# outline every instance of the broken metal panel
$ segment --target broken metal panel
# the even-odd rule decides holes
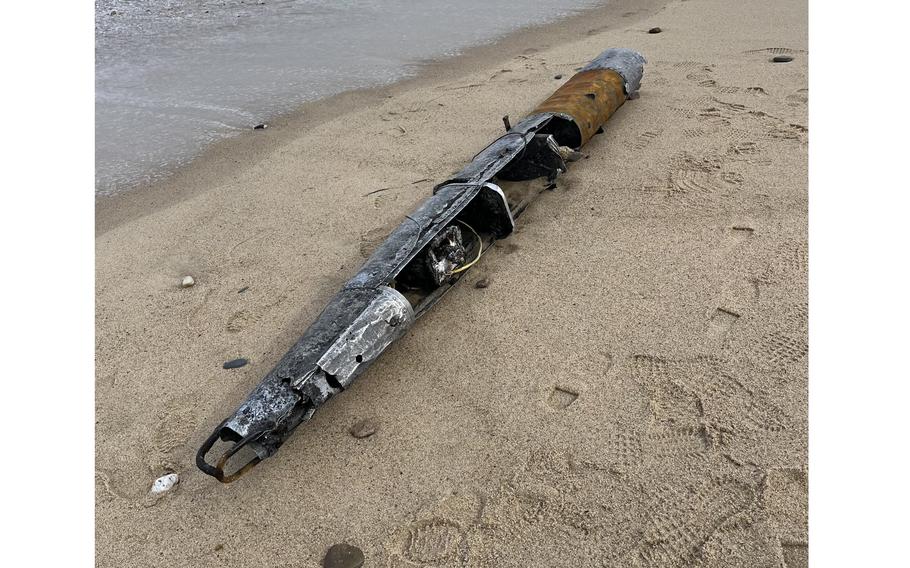
[[[472,226],[477,227],[483,227],[488,230],[494,239],[502,239],[511,234],[514,228],[514,219],[507,199],[503,191],[498,185],[491,183],[484,183],[477,195],[466,207],[460,217]]]
[[[433,195],[427,199],[399,225],[371,256],[356,275],[346,284],[344,288],[371,288],[387,284],[396,277],[398,273],[422,251],[438,233],[469,207],[474,199],[480,195],[485,201],[490,199],[485,195],[491,190],[486,184],[451,183],[436,188]],[[511,217],[507,226],[504,220],[501,207],[497,207],[499,219],[496,225],[498,239],[506,236],[512,229]]]
[[[641,80],[644,58],[629,49],[606,50],[526,117],[501,136],[475,156],[468,165],[443,184],[396,228],[359,270],[332,299],[309,328],[234,413],[219,426],[199,449],[196,458],[199,469],[223,482],[231,482],[276,451],[298,425],[312,417],[317,408],[349,386],[390,344],[403,335],[416,319],[439,300],[497,239],[506,238],[514,229],[514,218],[526,207],[531,196],[512,206],[493,179],[523,180],[544,177],[551,181],[567,169],[565,158],[591,138],[627,98],[635,95]],[[247,445],[255,455],[232,473],[225,473],[226,465]],[[213,466],[206,461],[206,456],[218,441],[232,443]]]
[[[483,183],[489,181],[512,160],[520,156],[529,141],[540,127],[547,123],[550,117],[546,115],[528,116],[512,127],[509,131],[482,150],[472,159],[470,163],[457,173],[448,181],[442,183],[438,187],[454,183]]]
[[[287,385],[275,376],[271,374],[256,388],[248,399],[242,404],[231,418],[222,425],[229,430],[232,437],[241,438],[246,437],[255,432],[273,428],[277,422],[275,418],[290,414],[293,408],[300,402],[301,398],[299,394],[287,388]]]
[[[327,306],[301,338],[281,360],[273,371],[279,380],[296,381],[312,373],[316,369],[318,360],[350,325],[373,301],[380,293],[374,288],[350,288],[346,287],[332,298]]]
[[[340,387],[329,384],[328,376],[324,370],[317,368],[310,374],[296,382],[294,386],[300,393],[316,407],[321,405],[334,395],[342,391]]]
[[[379,294],[317,362],[318,367],[334,378],[342,387],[346,387],[375,360],[384,349],[403,334],[414,321],[414,313],[411,305],[401,293],[389,287],[385,286],[380,289]],[[299,388],[298,384],[293,385]]]

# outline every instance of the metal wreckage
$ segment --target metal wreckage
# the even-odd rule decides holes
[[[331,397],[343,391],[473,266],[497,239],[505,238],[513,231],[514,221],[540,191],[510,203],[497,181],[522,181],[544,178],[550,182],[567,169],[566,162],[578,157],[577,150],[590,140],[626,99],[636,97],[646,60],[632,49],[608,49],[586,65],[524,119],[511,127],[507,116],[503,118],[507,132],[476,155],[470,163],[450,179],[436,186],[433,193],[391,233],[362,267],[329,302],[317,319],[231,416],[222,422],[200,448],[195,459],[200,470],[225,483],[234,481],[264,459],[274,454],[293,431]],[[226,448],[213,465],[205,459],[218,442]],[[233,472],[225,471],[231,461]]]

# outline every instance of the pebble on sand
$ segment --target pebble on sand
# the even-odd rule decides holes
[[[368,419],[364,419],[357,422],[350,428],[349,432],[354,437],[360,439],[368,437],[374,434],[377,428],[374,422]]]
[[[177,473],[170,473],[156,479],[151,488],[150,493],[157,495],[166,492],[170,490],[179,483],[179,477]]]
[[[475,288],[482,289],[486,288],[489,286],[490,282],[489,278],[483,278],[479,280],[474,284]]]
[[[248,364],[248,360],[244,358],[238,358],[226,362],[222,365],[224,369],[233,369],[242,367]]]
[[[553,77],[557,80],[562,79],[563,75],[562,74],[558,74]]]
[[[793,61],[793,57],[784,55],[780,55],[772,57],[772,62],[778,63],[782,63],[789,62]]]
[[[648,30],[649,35],[650,34],[657,34],[662,32],[662,29],[659,27],[655,27]]]
[[[181,283],[181,287],[186,288],[188,288],[194,286],[195,282],[194,278],[188,275],[183,278]]]
[[[323,562],[323,568],[360,568],[364,563],[365,559],[362,551],[357,547],[344,543],[340,543],[332,546],[327,552]]]
[[[254,130],[263,130],[269,127],[268,126],[268,125],[264,123],[260,123],[262,124],[258,124],[253,127]]]

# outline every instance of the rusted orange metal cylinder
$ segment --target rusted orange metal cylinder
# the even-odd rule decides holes
[[[626,96],[624,88],[625,81],[621,75],[612,69],[592,69],[577,73],[535,109],[533,113],[551,112],[570,116],[578,129],[579,141],[578,146],[582,146],[590,140],[617,109],[625,102]]]

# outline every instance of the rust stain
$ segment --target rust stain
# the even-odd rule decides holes
[[[577,73],[535,109],[533,113],[550,112],[565,114],[572,117],[579,131],[580,136],[579,147],[587,143],[608,119],[625,102],[624,80],[620,74],[610,69],[594,69]]]

